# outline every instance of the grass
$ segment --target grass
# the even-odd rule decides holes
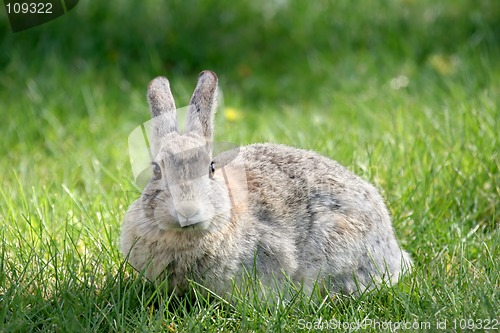
[[[137,19],[127,20],[132,3],[124,0],[112,11],[108,5],[80,3],[67,21],[64,17],[35,29],[11,35],[5,22],[0,24],[3,34],[0,56],[0,114],[2,118],[0,212],[0,332],[143,331],[185,332],[206,331],[322,331],[339,324],[369,323],[362,331],[391,331],[384,323],[411,323],[410,331],[468,331],[499,318],[500,197],[500,111],[500,75],[498,43],[500,7],[495,0],[474,4],[467,1],[387,1],[383,8],[361,1],[317,1],[317,5],[261,6],[240,4],[224,9],[223,2],[172,1],[160,18],[156,4],[133,5]],[[221,78],[226,113],[220,111],[216,120],[216,139],[241,144],[263,141],[279,142],[317,151],[339,161],[380,188],[391,211],[399,240],[414,258],[415,270],[395,286],[358,297],[319,301],[300,296],[271,308],[256,299],[229,305],[215,297],[206,299],[193,287],[194,302],[173,299],[160,287],[156,289],[126,265],[118,250],[119,229],[126,207],[139,195],[132,181],[127,151],[127,135],[149,116],[144,94],[148,82],[154,75],[169,75],[179,107],[187,104],[197,73],[204,68],[213,68]],[[222,13],[215,25],[206,13]],[[355,331],[356,326],[342,326],[343,331]],[[500,322],[490,322],[492,328],[500,329]]]

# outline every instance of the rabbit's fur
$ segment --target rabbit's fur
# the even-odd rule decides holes
[[[228,151],[212,159],[211,145],[218,78],[213,72],[204,71],[200,75],[189,106],[185,134],[178,133],[174,102],[167,79],[162,77],[154,79],[148,89],[148,98],[153,118],[153,134],[152,147],[154,175],[139,199],[132,204],[124,218],[121,236],[121,251],[133,267],[142,272],[150,280],[158,282],[166,279],[170,290],[181,293],[186,291],[190,279],[221,295],[230,293],[234,285],[248,272],[254,272],[261,283],[279,287],[287,278],[310,292],[316,281],[328,291],[348,294],[373,287],[383,281],[395,283],[400,275],[411,266],[411,257],[399,246],[395,237],[388,210],[375,187],[352,173],[338,163],[316,153],[278,144],[255,144]]]

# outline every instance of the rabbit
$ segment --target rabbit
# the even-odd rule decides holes
[[[314,152],[279,144],[259,143],[232,149],[213,157],[214,115],[217,101],[218,77],[211,71],[202,71],[189,104],[185,130],[182,134],[177,126],[176,109],[168,80],[164,77],[156,77],[149,85],[147,95],[152,117],[152,178],[138,199],[132,203],[124,217],[121,232],[120,249],[127,261],[150,281],[167,283],[169,291],[180,295],[186,293],[192,280],[218,295],[229,295],[236,284],[249,274],[254,274],[262,285],[277,289],[288,280],[310,293],[316,284],[328,293],[350,295],[373,289],[383,283],[394,284],[404,272],[409,272],[412,262],[409,254],[400,247],[394,233],[390,215],[380,194],[374,186],[351,172],[337,162]]]

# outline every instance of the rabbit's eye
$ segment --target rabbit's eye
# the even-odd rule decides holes
[[[154,162],[152,162],[153,170],[153,180],[160,180],[162,177],[161,169],[158,163]]]
[[[211,180],[214,176],[215,169],[214,166],[214,162],[212,161],[209,166],[209,177]]]

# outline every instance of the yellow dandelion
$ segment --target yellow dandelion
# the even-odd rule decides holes
[[[229,107],[228,107],[224,109],[224,114],[225,118],[229,121],[237,121],[243,118],[243,115],[241,111],[235,108]]]
[[[456,70],[458,64],[458,60],[456,56],[449,56],[441,54],[432,54],[429,59],[428,62],[432,68],[442,75],[449,75],[453,74]]]

